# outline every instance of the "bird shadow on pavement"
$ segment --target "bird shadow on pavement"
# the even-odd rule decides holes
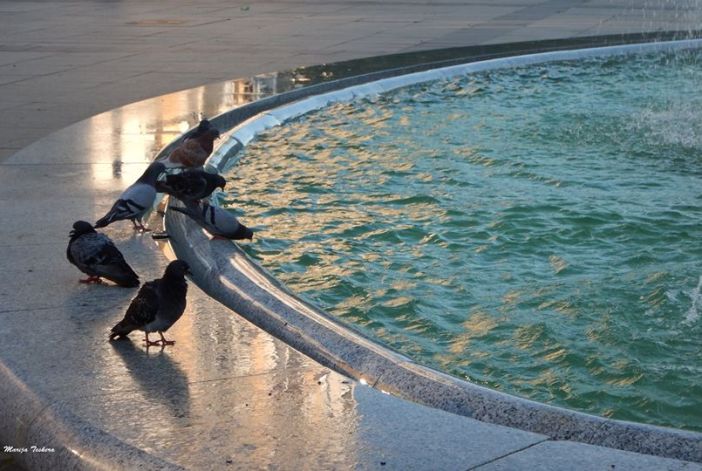
[[[164,348],[156,347],[143,348],[137,345],[130,339],[109,341],[115,353],[121,358],[127,371],[138,385],[141,393],[145,400],[152,404],[157,403],[164,405],[171,417],[181,419],[190,416],[190,396],[188,376]],[[150,420],[155,419],[151,415]]]

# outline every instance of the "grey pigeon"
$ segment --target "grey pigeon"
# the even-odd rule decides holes
[[[110,340],[125,338],[134,330],[140,330],[145,332],[145,340],[147,347],[153,345],[171,345],[176,342],[166,340],[163,334],[182,316],[186,306],[187,283],[184,275],[190,273],[188,264],[181,260],[176,260],[169,263],[162,278],[144,283],[137,295],[131,302],[123,319],[111,329]],[[161,337],[161,341],[150,341],[147,335],[156,331]]]
[[[100,277],[105,278],[123,287],[139,287],[139,277],[127,263],[121,253],[107,235],[96,232],[91,224],[85,221],[77,221],[73,225],[67,250],[67,257],[70,263],[74,265],[81,271],[90,277],[80,281],[84,283],[101,283]]]
[[[166,193],[179,199],[185,201],[198,201],[201,199],[209,197],[216,188],[224,188],[227,182],[221,175],[217,174],[209,173],[201,169],[189,169],[181,173],[168,175],[165,180],[156,182],[156,190],[162,193]]]
[[[185,201],[185,208],[169,206],[169,209],[185,214],[210,233],[217,238],[231,239],[235,240],[246,239],[253,240],[253,235],[252,230],[240,223],[235,216],[228,211],[219,207],[210,205],[208,202],[197,203]]]
[[[148,230],[143,225],[142,218],[154,203],[156,196],[155,184],[159,177],[165,170],[164,164],[159,162],[153,162],[144,172],[137,181],[124,190],[109,212],[95,223],[96,228],[104,227],[116,221],[131,219],[135,229],[144,231]]]

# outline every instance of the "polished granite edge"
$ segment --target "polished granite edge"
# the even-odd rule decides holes
[[[484,421],[544,434],[555,440],[570,440],[658,456],[702,462],[702,434],[675,429],[607,419],[519,398],[473,384],[417,364],[404,356],[376,343],[322,311],[298,298],[247,256],[237,245],[224,241],[211,241],[200,228],[182,215],[166,212],[165,222],[172,246],[178,257],[188,261],[194,273],[194,280],[203,290],[253,323],[324,365],[382,390],[415,402]],[[266,98],[211,119],[223,130],[232,130],[225,152],[213,153],[214,159],[207,164],[213,171],[222,170],[258,132],[330,102],[348,100],[366,93],[375,93],[379,90],[371,81],[379,81],[381,91],[420,81],[484,69],[480,62],[462,65],[452,65],[443,70],[431,71],[431,66],[408,72],[415,76],[407,80],[407,69],[396,69],[319,84]],[[598,55],[680,48],[699,47],[700,40],[683,40],[676,44],[624,45],[597,50],[550,52],[519,58],[506,58],[490,61],[503,67],[549,60],[559,60]],[[171,147],[166,147],[160,157],[165,155]]]

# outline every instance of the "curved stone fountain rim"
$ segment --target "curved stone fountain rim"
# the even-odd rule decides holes
[[[702,462],[702,433],[610,419],[543,404],[486,388],[421,365],[365,336],[322,310],[298,297],[249,257],[234,243],[209,239],[205,232],[180,213],[167,210],[164,221],[175,254],[190,263],[194,281],[207,293],[253,323],[324,365],[383,391],[422,404],[487,422],[544,434],[555,440],[572,440],[629,451],[698,462]],[[211,120],[221,129],[229,129],[228,138],[213,154],[207,164],[208,170],[219,171],[233,163],[236,156],[259,132],[335,102],[345,101],[427,81],[450,78],[481,71],[559,61],[618,55],[700,48],[702,39],[624,45],[539,53],[480,61],[403,74],[398,70],[370,74],[321,84],[273,96],[225,113]],[[158,158],[166,156],[174,143],[162,150]]]

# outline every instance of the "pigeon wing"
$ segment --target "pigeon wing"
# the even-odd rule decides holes
[[[251,239],[253,234],[251,230],[240,223],[236,217],[228,211],[219,207],[204,203],[196,204],[192,202],[185,202],[185,208],[169,206],[169,208],[187,215],[212,235],[236,240],[245,239]]]
[[[208,183],[202,172],[192,171],[188,171],[178,174],[169,175],[165,182],[159,182],[157,188],[158,190],[182,200],[197,200],[208,196],[207,189]]]
[[[188,139],[170,153],[169,161],[174,164],[189,167],[198,167],[203,165],[209,154],[200,144],[198,139]]]
[[[139,285],[139,280],[138,276],[128,264],[125,260],[122,254],[108,237],[103,234],[97,234],[103,241],[93,263],[92,268],[97,275],[108,279],[121,286],[128,287],[135,287]]]
[[[154,321],[159,308],[158,286],[161,279],[157,279],[146,283],[142,286],[137,295],[131,302],[123,319],[111,329],[110,339],[117,337],[125,337],[134,330],[142,328],[147,324]]]
[[[208,205],[206,221],[209,223],[207,229],[213,234],[232,239],[239,238],[241,231],[241,225],[236,217],[228,211],[220,207]]]
[[[140,218],[153,204],[155,200],[156,192],[155,188],[151,185],[140,183],[136,183],[125,190],[107,214],[95,223],[96,228],[104,227],[113,222],[128,219]]]
[[[101,234],[93,233],[85,234],[78,237],[70,243],[67,250],[67,254],[69,261],[77,267],[83,272],[89,275],[94,276],[98,275],[93,268],[98,261],[100,252],[105,243],[104,236],[100,238]]]

